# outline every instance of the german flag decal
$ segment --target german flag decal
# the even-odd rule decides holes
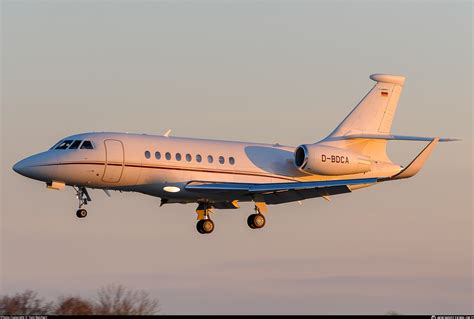
[[[388,92],[384,91],[382,91],[381,94],[381,96],[386,97],[388,97]]]

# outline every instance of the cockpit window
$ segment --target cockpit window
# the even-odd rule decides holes
[[[70,149],[78,149],[79,146],[82,141],[83,140],[75,140],[71,145],[69,148]]]
[[[58,142],[52,146],[49,150],[52,150],[56,148],[57,146],[61,144],[62,140]]]
[[[62,142],[54,149],[66,149],[70,146],[73,141],[71,140],[66,140]]]
[[[91,141],[85,140],[87,141],[84,141],[80,148],[81,149],[93,149],[93,145],[92,145]]]

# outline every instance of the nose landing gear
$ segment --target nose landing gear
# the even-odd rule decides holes
[[[76,216],[79,218],[85,218],[87,215],[87,210],[83,209],[78,209],[76,212]]]
[[[91,202],[91,199],[85,187],[79,187],[77,188],[73,186],[73,187],[76,192],[76,197],[79,201],[79,208],[76,212],[76,216],[79,218],[85,218],[87,215],[87,210],[82,208],[82,206],[87,205],[90,200]]]

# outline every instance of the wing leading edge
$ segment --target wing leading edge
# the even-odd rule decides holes
[[[251,198],[256,195],[261,195],[267,204],[277,204],[319,197],[351,192],[349,186],[356,185],[372,184],[377,182],[377,178],[366,178],[364,179],[358,179],[336,180],[308,182],[274,183],[255,184],[245,183],[225,183],[203,182],[191,182],[184,188],[188,191],[195,192],[213,198],[220,198],[230,200],[247,197]]]

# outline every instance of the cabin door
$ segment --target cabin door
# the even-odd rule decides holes
[[[104,140],[106,157],[104,173],[102,179],[104,182],[113,183],[118,183],[120,180],[123,172],[124,164],[124,148],[122,142],[118,140],[110,139]]]

